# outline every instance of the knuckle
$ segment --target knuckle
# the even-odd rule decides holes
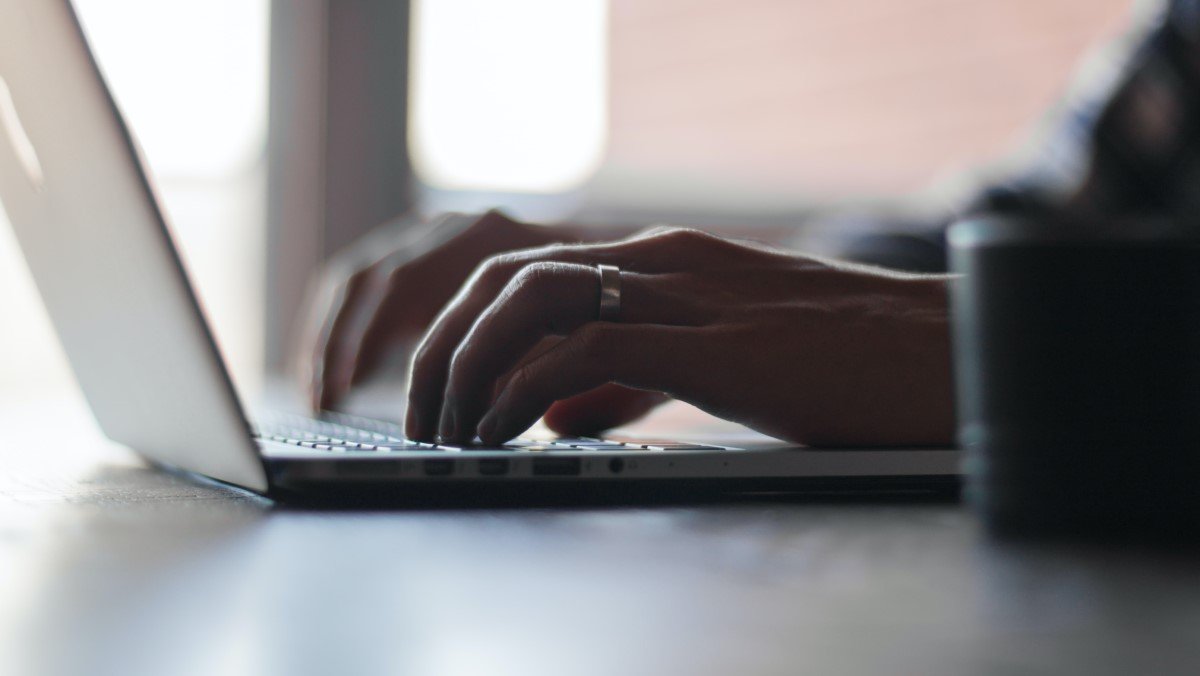
[[[581,353],[593,356],[603,353],[615,342],[614,329],[610,324],[603,322],[591,322],[580,327],[574,334],[575,343]]]
[[[347,296],[362,297],[377,293],[381,290],[381,282],[390,281],[390,276],[382,272],[378,266],[373,265],[359,268],[348,276],[345,285],[345,292]]]
[[[496,222],[504,218],[501,211],[495,209],[491,209],[484,211],[473,211],[456,215],[468,222],[466,228],[471,231],[485,229],[495,226]]]
[[[565,345],[570,351],[564,355],[565,359],[575,364],[574,368],[595,378],[602,380],[611,378],[614,363],[621,359],[617,338],[616,329],[610,324],[594,321],[579,328]]]
[[[693,249],[705,242],[710,241],[712,236],[702,231],[687,227],[667,226],[661,226],[650,231],[640,239],[645,244],[647,252],[655,252],[664,250]]]
[[[556,263],[541,261],[530,263],[522,267],[512,279],[513,292],[536,292],[547,288],[553,284],[556,276],[561,270],[561,265]]]
[[[418,345],[413,354],[410,370],[414,378],[420,378],[427,374],[428,368],[432,355],[432,346],[428,340],[424,340]]]
[[[509,379],[506,389],[513,393],[518,397],[524,396],[522,394],[528,392],[530,387],[533,382],[533,376],[529,366],[524,366],[515,371]]]
[[[498,208],[491,208],[484,212],[476,214],[476,219],[473,225],[478,227],[482,226],[493,227],[498,223],[511,222],[512,219],[502,210]]]
[[[469,344],[465,342],[454,350],[449,361],[449,372],[451,382],[460,379],[469,367],[471,359],[472,351]]]
[[[391,266],[383,273],[383,277],[388,287],[394,289],[404,286],[407,280],[409,270],[408,266],[401,264],[402,265]]]
[[[663,237],[679,228],[676,226],[657,224],[641,229],[628,238],[626,241],[646,244],[647,243],[656,243],[661,241]]]
[[[487,213],[476,210],[470,210],[468,211],[462,211],[450,212],[447,214],[450,218],[459,219],[465,224],[465,228],[469,230],[481,227],[487,219]]]
[[[668,239],[673,243],[683,245],[693,245],[706,242],[711,241],[712,236],[703,231],[691,228],[675,228],[663,234]]]
[[[492,277],[507,267],[507,256],[503,254],[490,256],[480,264],[479,269],[481,276],[486,277]]]
[[[321,273],[322,281],[335,284],[347,284],[351,278],[362,271],[364,267],[360,261],[343,258],[335,255],[333,258],[325,262],[321,267]]]
[[[476,271],[475,277],[478,281],[490,286],[499,286],[511,276],[515,263],[512,254],[500,254],[489,257],[480,264]]]
[[[344,277],[343,286],[347,293],[354,293],[360,290],[365,286],[369,279],[371,272],[369,268],[357,268]]]

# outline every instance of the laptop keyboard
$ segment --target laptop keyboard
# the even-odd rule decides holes
[[[545,440],[519,438],[500,446],[490,446],[479,444],[441,444],[425,443],[406,439],[400,426],[377,420],[342,414],[326,413],[319,419],[290,415],[273,415],[257,422],[253,427],[255,438],[312,450],[335,452],[380,453],[423,451],[504,451],[527,452],[550,451],[673,451],[726,450],[720,446],[664,441],[620,441],[608,439],[581,437],[563,437]]]

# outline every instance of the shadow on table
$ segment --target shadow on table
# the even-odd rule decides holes
[[[344,510],[503,509],[659,507],[712,506],[761,503],[824,504],[955,503],[961,497],[957,477],[934,480],[923,478],[909,482],[893,480],[886,483],[873,480],[843,479],[789,479],[783,482],[762,483],[754,489],[729,491],[730,482],[697,480],[686,482],[624,481],[564,482],[515,480],[493,485],[473,485],[467,482],[443,483],[434,482],[400,485],[383,483],[348,486],[313,486],[305,493],[283,490],[272,493],[277,500],[275,509],[294,510]]]
[[[13,628],[0,639],[0,673],[17,674],[150,673],[221,673],[218,667],[240,640],[228,619],[237,615],[249,580],[238,571],[250,563],[269,501],[242,493],[199,484],[140,465],[100,465],[95,471],[69,481],[56,479],[36,488],[34,496],[10,505],[7,542],[1,543],[11,565],[5,573],[5,615],[13,620]],[[50,486],[60,491],[54,498],[42,493]]]
[[[0,673],[30,676],[89,673],[154,674],[498,673],[544,674],[791,673],[809,668],[815,673],[1140,673],[1174,673],[1153,661],[1196,659],[1194,628],[1200,616],[1200,569],[1191,555],[1059,545],[1015,545],[986,539],[969,511],[934,496],[766,495],[608,509],[413,509],[297,508],[139,467],[102,467],[5,545],[11,561],[0,616],[19,620],[0,634]]]

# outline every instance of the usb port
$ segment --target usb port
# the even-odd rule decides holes
[[[532,469],[532,474],[536,476],[574,476],[581,474],[581,462],[580,458],[562,457],[533,458]]]
[[[447,476],[453,474],[454,468],[454,460],[432,459],[423,461],[423,467],[424,473],[428,476]]]
[[[486,476],[497,476],[507,474],[509,467],[509,461],[505,458],[486,458],[478,460],[477,466],[479,474]]]

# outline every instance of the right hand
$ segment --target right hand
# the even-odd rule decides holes
[[[549,413],[555,403],[614,382],[648,392],[665,392],[711,413],[775,437],[804,444],[872,446],[942,445],[954,437],[946,276],[912,275],[848,264],[692,230],[666,228],[616,242],[530,249],[489,259],[441,314],[416,351],[410,379],[406,432],[412,439],[469,442],[477,435],[490,444],[506,442]],[[618,322],[597,321],[598,263],[621,267],[622,300]],[[533,355],[530,350],[550,339],[558,341],[549,349]]]
[[[399,241],[387,241],[385,232],[371,233],[358,243],[334,257],[323,270],[309,306],[311,313],[299,356],[299,372],[308,385],[311,405],[315,411],[335,408],[353,386],[375,373],[390,350],[414,347],[428,327],[477,265],[491,256],[512,249],[546,245],[559,240],[553,229],[527,225],[513,220],[496,210],[483,214],[446,214],[431,221],[426,227],[404,233]]]

